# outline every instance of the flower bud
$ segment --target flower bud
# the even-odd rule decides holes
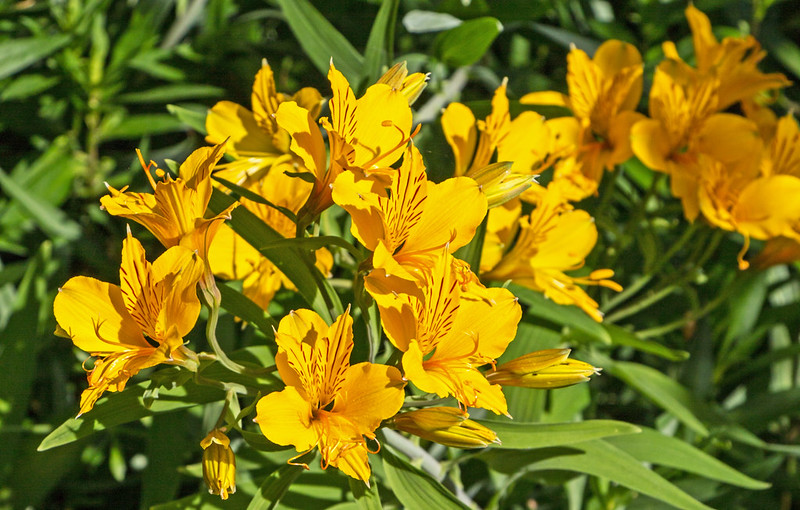
[[[519,196],[535,182],[535,175],[513,173],[511,169],[513,162],[497,162],[465,174],[477,182],[486,196],[489,208],[497,207]]]
[[[201,441],[200,445],[204,450],[202,464],[204,481],[209,489],[209,493],[219,495],[224,500],[236,491],[235,480],[235,457],[230,447],[230,439],[219,429],[214,429]]]
[[[486,374],[486,378],[492,383],[507,386],[514,386],[545,389],[559,388],[583,382],[588,381],[590,376],[598,374],[600,369],[596,368],[589,364],[578,360],[568,358],[571,349],[549,349],[530,353],[503,364],[490,373]]]
[[[394,427],[422,438],[448,446],[459,448],[476,448],[485,447],[492,443],[500,443],[495,432],[488,428],[468,418],[468,415],[455,408],[449,407],[432,407],[407,412],[396,415],[393,419]]]
[[[385,73],[379,79],[376,83],[385,84],[402,93],[406,98],[409,105],[413,104],[426,86],[430,77],[429,73],[414,73],[409,76],[405,61],[396,64]]]

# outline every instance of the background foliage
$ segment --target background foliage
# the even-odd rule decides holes
[[[384,63],[406,59],[411,71],[431,72],[431,82],[417,105],[416,121],[431,123],[449,101],[459,100],[485,116],[492,92],[507,75],[513,112],[522,108],[514,99],[532,90],[565,90],[566,56],[571,43],[590,52],[604,39],[617,38],[637,45],[646,60],[645,80],[662,57],[660,42],[674,40],[683,55],[692,53],[683,2],[576,0],[569,1],[407,0],[367,1],[93,0],[0,2],[0,439],[0,506],[15,508],[147,508],[176,508],[202,502],[215,507],[245,508],[258,489],[263,504],[283,494],[283,483],[297,477],[280,504],[293,509],[341,504],[341,508],[402,505],[414,508],[415,487],[439,485],[391,449],[372,468],[388,483],[368,490],[335,473],[302,473],[284,463],[291,453],[239,448],[239,492],[225,504],[203,494],[198,443],[220,414],[221,395],[188,386],[175,389],[175,401],[159,399],[148,411],[137,405],[136,396],[147,397],[147,382],[131,386],[127,399],[98,405],[96,421],[73,422],[40,453],[36,450],[44,438],[77,412],[77,396],[86,383],[79,353],[53,333],[52,301],[58,286],[77,273],[115,282],[124,225],[97,208],[105,183],[141,189],[147,185],[132,150],[138,147],[153,160],[181,160],[203,142],[205,110],[222,98],[248,105],[252,77],[265,57],[274,68],[279,91],[293,91],[304,85],[330,91],[325,75],[330,57],[360,91],[382,73]],[[716,508],[790,508],[800,500],[799,456],[800,361],[800,279],[796,265],[739,273],[734,260],[742,239],[702,224],[688,225],[665,184],[634,159],[604,181],[599,195],[580,204],[595,217],[602,237],[589,265],[614,268],[625,293],[596,293],[607,320],[599,325],[576,309],[555,306],[538,294],[514,287],[527,311],[511,356],[568,343],[581,358],[604,368],[604,375],[585,385],[547,392],[507,391],[516,422],[545,424],[590,419],[619,420],[644,429],[634,436],[617,421],[598,431],[542,427],[539,444],[525,434],[518,440],[529,449],[455,452],[442,448],[431,453],[449,467],[444,484],[486,508],[524,508],[532,498],[543,508],[658,508],[656,498],[682,508],[701,508],[697,500]],[[753,32],[770,54],[760,67],[800,81],[800,15],[792,1],[709,0],[696,3],[711,19],[718,36]],[[432,123],[416,139],[434,179],[449,176],[454,162],[439,128]],[[227,315],[218,332],[226,348],[259,358],[261,333],[237,327]],[[792,85],[775,104],[780,113],[797,107],[800,89]],[[276,318],[303,301],[285,292],[271,311]],[[513,449],[519,430],[497,428],[507,447]],[[446,507],[462,504],[431,487]],[[645,461],[659,477],[643,474]],[[201,330],[192,339],[203,346]],[[712,456],[744,474],[723,467]]]

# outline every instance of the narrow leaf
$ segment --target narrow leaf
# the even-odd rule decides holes
[[[356,500],[357,506],[360,510],[381,510],[382,507],[377,483],[373,476],[369,487],[361,481],[349,477],[349,483],[351,491]]]
[[[18,38],[0,42],[0,80],[10,76],[46,57],[67,44],[71,36],[64,34],[52,36],[44,36],[28,38]]]
[[[496,18],[488,17],[483,17],[466,21],[460,25],[438,35],[433,48],[437,58],[449,66],[459,67],[472,65],[482,57],[502,30],[502,25]]]
[[[434,508],[438,510],[463,510],[468,508],[442,485],[430,476],[394,454],[391,447],[384,445],[380,453],[383,463],[387,483],[402,504],[407,508],[415,509]]]
[[[341,71],[351,84],[358,83],[363,72],[364,58],[334,26],[307,0],[276,0],[284,15],[292,31],[306,54],[323,75],[327,75],[330,62],[332,58],[335,66]]]
[[[303,467],[299,465],[291,465],[287,464],[273,471],[262,484],[254,497],[248,506],[246,510],[272,510],[286,493],[291,485],[303,471]]]
[[[20,186],[4,172],[0,169],[0,188],[19,205],[21,209],[26,211],[51,238],[60,237],[69,240],[75,240],[81,236],[80,226],[69,218],[59,209],[31,194],[27,190]]]
[[[172,104],[168,104],[166,107],[168,112],[178,118],[184,125],[189,127],[202,134],[206,134],[205,120],[207,115],[207,109],[202,107],[202,110],[188,108],[184,106],[180,106]]]
[[[230,286],[220,283],[218,287],[220,291],[222,299],[221,304],[224,309],[243,320],[254,325],[269,338],[273,338],[273,326],[277,327],[278,323],[260,307],[246,296]]]
[[[490,446],[499,449],[529,449],[568,445],[605,437],[625,435],[626,439],[640,432],[640,428],[634,425],[619,421],[611,420],[593,420],[570,423],[556,423],[552,424],[532,423],[502,422],[486,420],[477,420],[497,433],[502,444]]]
[[[608,332],[613,344],[632,347],[640,351],[650,353],[671,361],[683,361],[689,358],[689,354],[687,351],[669,348],[657,342],[647,340],[639,338],[636,333],[613,324],[603,324],[602,327]]]
[[[399,0],[384,0],[377,14],[370,33],[365,50],[364,77],[367,84],[373,83],[380,77],[381,67],[389,61],[393,47],[394,39],[394,27],[396,19]]]

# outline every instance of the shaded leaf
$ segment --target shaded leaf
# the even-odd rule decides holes
[[[381,455],[387,483],[402,504],[406,507],[412,509],[435,508],[439,510],[455,509],[462,510],[469,508],[462,503],[440,483],[427,474],[412,465],[407,461],[394,454],[391,447],[384,445],[381,449]]]
[[[70,40],[70,36],[65,34],[27,38],[19,38],[0,42],[0,79],[10,76],[46,57],[67,44]]]
[[[434,47],[434,52],[437,58],[449,66],[458,67],[472,65],[482,57],[502,30],[502,25],[496,18],[488,17],[483,17],[464,22],[460,25],[438,35]]]
[[[486,420],[477,420],[497,433],[501,441],[500,445],[491,445],[491,448],[500,449],[529,449],[568,445],[605,437],[623,435],[628,436],[639,433],[641,429],[634,425],[619,421],[611,420],[592,420],[570,423],[559,423],[551,424],[533,423],[501,422]]]

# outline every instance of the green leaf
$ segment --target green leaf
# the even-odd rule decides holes
[[[154,87],[148,90],[123,94],[118,97],[118,100],[123,103],[164,103],[189,99],[200,98],[212,98],[219,97],[224,93],[224,89],[214,86],[202,84],[194,84],[184,83]]]
[[[79,225],[70,219],[59,209],[31,194],[0,169],[0,186],[7,195],[12,198],[19,207],[24,210],[33,218],[46,234],[52,238],[62,238],[73,241],[79,238],[81,234],[81,229]]]
[[[288,248],[283,250],[264,250],[264,255],[278,267],[292,282],[309,305],[329,323],[344,311],[338,296],[327,281],[315,266],[308,253],[299,249]],[[269,245],[286,239],[244,207],[238,207],[231,213],[231,219],[228,223],[237,233],[257,250],[261,250]],[[216,214],[221,212],[234,202],[233,198],[215,189],[208,208]]]
[[[166,107],[168,112],[176,117],[185,125],[193,129],[201,134],[207,134],[205,123],[207,115],[207,107],[202,107],[193,109],[185,106],[181,106],[172,104],[168,104]]]
[[[484,17],[466,21],[460,25],[438,35],[434,45],[434,52],[439,60],[452,67],[459,67],[472,65],[484,55],[503,28],[501,23],[496,18],[488,17]]]
[[[396,455],[390,446],[384,444],[380,452],[382,458],[387,484],[401,503],[407,508],[415,509],[434,508],[438,510],[463,510],[469,508],[462,503],[440,483],[430,476]]]
[[[574,306],[559,305],[548,299],[541,293],[512,283],[509,288],[514,295],[518,297],[520,301],[529,306],[527,314],[531,315],[562,326],[562,333],[565,337],[579,341],[587,340],[608,345],[612,344],[611,336],[606,328],[602,324],[595,321],[578,308]]]
[[[149,380],[136,385],[126,387],[124,391],[109,394],[97,402],[92,410],[80,417],[70,418],[48,435],[39,445],[38,450],[43,451],[75,441],[93,433],[159,413],[170,412],[224,399],[225,395],[222,390],[205,386],[199,386],[191,382],[179,387],[160,390],[158,398],[149,407],[145,407],[143,396],[150,385]]]
[[[218,287],[220,291],[222,300],[221,305],[224,309],[243,320],[254,325],[269,338],[273,338],[274,333],[272,327],[277,327],[278,322],[254,302],[237,290],[225,284],[219,283]]]
[[[548,38],[565,48],[569,49],[574,44],[576,48],[583,50],[589,55],[592,56],[600,45],[600,42],[593,39],[587,38],[558,27],[536,23],[532,23],[532,26],[535,31]]]
[[[0,79],[10,76],[46,57],[66,45],[70,40],[70,36],[65,34],[57,34],[59,35],[27,38],[19,38],[0,42]]]
[[[770,484],[752,478],[739,472],[691,445],[674,437],[667,436],[655,430],[643,427],[640,434],[623,437],[608,437],[606,441],[643,462],[651,463],[674,468],[693,473],[708,478],[753,490],[759,490],[769,488]]]
[[[289,218],[291,221],[296,223],[296,214],[290,210],[284,207],[275,204],[254,192],[225,179],[212,175],[212,179],[216,180],[232,191],[236,195],[240,198],[243,197],[254,202],[269,206],[270,207],[277,210]]]
[[[496,432],[501,441],[500,445],[491,445],[491,448],[500,449],[529,449],[568,445],[605,437],[625,435],[629,437],[633,434],[637,434],[642,430],[634,425],[619,421],[611,420],[592,420],[570,423],[556,423],[552,424],[530,423],[502,422],[487,420],[475,420]]]
[[[637,459],[619,448],[602,440],[594,440],[572,445],[574,452],[545,457],[540,454],[544,450],[520,451],[509,454],[509,452],[489,452],[494,454],[492,466],[502,472],[518,473],[522,470],[529,471],[540,471],[561,470],[588,474],[610,480],[633,490],[670,504],[683,510],[709,510],[709,507],[696,500],[643,464]]]
[[[633,362],[614,362],[610,361],[603,366],[607,371],[625,382],[664,409],[672,414],[685,425],[703,437],[708,436],[709,432],[705,426],[694,414],[691,409],[694,404],[692,396],[686,388],[668,376],[653,368]]]
[[[106,127],[102,134],[103,140],[138,139],[143,137],[166,133],[182,131],[185,129],[184,123],[179,119],[170,114],[136,114],[126,116],[117,123]]]
[[[303,471],[303,467],[299,465],[289,465],[287,464],[273,471],[262,484],[254,497],[248,506],[246,510],[272,510],[286,493],[291,485]]]
[[[307,0],[276,0],[284,15],[292,31],[306,54],[312,62],[323,75],[327,75],[331,59],[336,67],[347,79],[352,84],[357,84],[363,74],[364,58],[334,26]]]
[[[391,59],[391,54],[394,44],[394,28],[399,4],[399,0],[383,0],[372,26],[365,50],[364,67],[364,81],[368,84],[374,83],[380,76],[382,66]]]
[[[379,494],[377,482],[373,476],[369,488],[363,481],[349,478],[349,483],[351,491],[356,500],[357,508],[361,510],[382,510],[382,506]]]
[[[463,24],[462,20],[450,14],[431,11],[419,10],[415,9],[408,12],[403,18],[402,23],[406,30],[410,33],[423,33],[438,32],[455,28]]]
[[[687,351],[669,348],[657,342],[647,340],[639,338],[636,333],[611,323],[601,325],[608,332],[613,344],[632,347],[640,351],[650,353],[671,361],[683,361],[689,358],[689,354]]]
[[[27,74],[19,76],[15,79],[4,88],[0,94],[0,101],[21,100],[42,93],[60,82],[60,77],[49,77],[37,74]]]

